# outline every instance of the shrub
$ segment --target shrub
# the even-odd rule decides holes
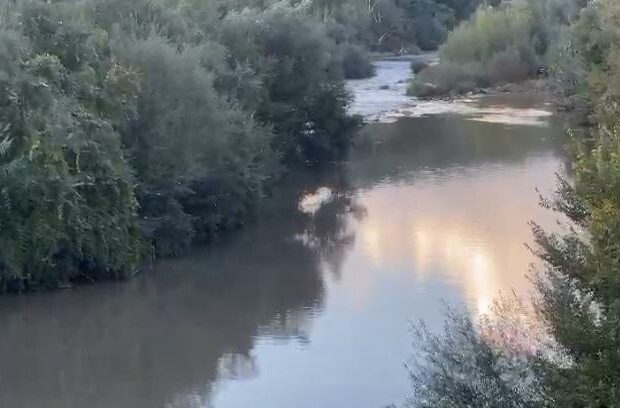
[[[535,56],[530,48],[521,52],[515,49],[510,49],[505,51],[497,53],[490,59],[486,69],[491,84],[513,83],[521,81],[535,74],[538,66]]]
[[[224,231],[241,226],[252,214],[255,205],[282,168],[281,163],[315,165],[344,157],[359,120],[348,116],[346,109],[350,99],[344,87],[340,48],[321,21],[311,18],[302,5],[281,4],[238,12],[234,3],[100,0],[14,1],[0,7],[0,236],[0,291],[58,287],[74,281],[129,277],[135,273],[144,254],[163,256],[180,254],[197,241],[211,239]],[[351,59],[364,58],[359,49],[353,49]]]
[[[257,108],[256,116],[259,121],[272,126],[275,135],[272,145],[282,156],[287,165],[316,165],[328,161],[341,159],[346,154],[350,140],[359,124],[357,119],[349,117],[346,111],[350,98],[344,86],[341,60],[338,55],[338,48],[328,36],[325,28],[290,10],[276,8],[265,12],[260,20],[255,18],[255,12],[250,10],[231,14],[224,19],[221,35],[221,41],[239,61],[251,67],[263,80],[264,91],[263,98]]]
[[[436,95],[465,92],[478,87],[521,81],[535,74],[542,58],[546,55],[551,28],[544,23],[552,18],[544,13],[548,10],[543,5],[533,6],[525,2],[515,1],[492,8],[480,8],[470,20],[465,22],[450,33],[446,42],[440,49],[441,64],[421,70],[419,77],[414,79],[410,92],[414,94],[428,94],[431,87],[425,84],[429,83],[434,86]]]
[[[350,79],[360,79],[372,77],[375,73],[375,68],[374,66],[368,57],[367,53],[359,46],[351,45],[345,45],[342,50],[343,66],[345,78]]]
[[[538,32],[537,18],[532,9],[518,1],[499,8],[480,8],[470,21],[466,21],[452,32],[440,51],[441,60],[466,63],[476,61],[485,66],[497,53],[512,49],[517,49],[530,46]]]
[[[503,347],[499,350],[493,347],[497,338],[509,340],[509,344],[523,344],[519,339],[527,338],[531,325],[509,330],[506,336],[489,336],[488,330],[475,330],[469,318],[448,317],[447,329],[442,336],[427,335],[422,338],[423,361],[412,368],[415,407],[497,406],[502,407],[620,407],[620,386],[617,380],[620,374],[620,301],[620,222],[620,132],[618,48],[620,37],[617,27],[620,9],[616,0],[589,2],[581,16],[589,24],[597,20],[596,29],[584,38],[563,45],[561,52],[568,50],[569,64],[567,68],[578,67],[580,71],[561,77],[566,80],[568,95],[585,90],[598,123],[596,127],[571,133],[568,146],[572,160],[570,181],[559,175],[556,193],[552,199],[542,199],[542,206],[564,215],[563,227],[560,233],[551,234],[534,224],[535,252],[543,262],[540,272],[534,279],[536,293],[532,307],[536,320],[549,338],[553,349],[525,348],[526,353],[519,353],[522,348]],[[573,39],[578,39],[583,20],[570,29],[578,31]],[[504,325],[505,315],[496,320]],[[585,78],[580,78],[581,70],[585,71]]]
[[[0,139],[11,141],[9,148],[3,148],[3,178],[1,187],[2,205],[0,216],[0,291],[59,287],[72,281],[127,277],[136,272],[141,248],[136,215],[137,203],[133,187],[134,181],[123,155],[120,136],[114,126],[120,115],[130,114],[134,89],[128,80],[126,86],[118,86],[129,77],[126,68],[111,59],[106,38],[96,29],[69,18],[65,6],[26,2],[19,15],[21,23],[0,31],[0,115]]]
[[[412,82],[408,90],[409,95],[421,97],[435,97],[447,95],[453,93],[461,93],[489,85],[489,78],[483,73],[481,68],[478,64],[472,63],[464,65],[453,63],[442,63],[437,65],[431,66],[421,72]]]
[[[434,333],[422,323],[413,328],[417,358],[412,359],[408,366],[410,373],[412,393],[408,400],[406,408],[457,407],[550,408],[554,406],[546,394],[545,385],[537,374],[536,360],[533,355],[523,351],[520,344],[514,348],[515,334],[525,327],[513,326],[502,322],[502,327],[496,327],[491,320],[476,321],[465,313],[448,309],[443,330],[440,334]],[[524,344],[528,349],[532,344]],[[505,318],[498,315],[497,319]],[[493,341],[494,337],[500,341]]]
[[[429,67],[429,64],[424,61],[416,59],[411,62],[411,66],[410,66],[413,73],[413,74],[417,75],[418,74],[425,69]]]

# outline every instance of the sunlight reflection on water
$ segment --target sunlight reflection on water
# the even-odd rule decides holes
[[[333,197],[332,190],[328,187],[320,187],[315,191],[311,193],[306,193],[300,200],[299,205],[299,209],[302,213],[309,214],[313,214],[317,212],[322,206],[330,201]]]

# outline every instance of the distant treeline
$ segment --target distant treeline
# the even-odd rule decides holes
[[[328,22],[340,40],[345,39],[350,42],[360,44],[373,51],[394,52],[404,53],[419,50],[434,50],[445,41],[448,33],[461,21],[468,18],[476,9],[480,0],[316,0],[312,2],[316,14],[324,17],[324,21]]]
[[[615,0],[598,0],[583,4],[559,30],[555,42],[548,44],[551,53],[550,82],[582,126],[570,132],[568,151],[573,159],[569,177],[559,176],[555,197],[542,199],[542,205],[563,215],[564,227],[560,233],[550,234],[537,225],[532,226],[536,245],[531,249],[541,258],[542,266],[532,277],[536,289],[532,304],[513,298],[499,298],[490,317],[477,321],[459,312],[449,312],[444,332],[440,334],[432,333],[422,327],[417,330],[419,344],[424,352],[411,365],[413,391],[408,407],[462,407],[543,408],[566,407],[595,408],[620,406],[620,222],[620,3]],[[567,10],[571,10],[576,3],[566,2]]]
[[[451,32],[446,42],[440,49],[441,63],[431,67],[414,69],[414,78],[410,88],[410,93],[415,96],[430,97],[462,93],[476,89],[521,81],[541,75],[548,75],[548,65],[553,64],[556,57],[556,44],[560,42],[566,26],[576,19],[580,9],[587,5],[585,0],[506,0],[485,2],[470,19]]]

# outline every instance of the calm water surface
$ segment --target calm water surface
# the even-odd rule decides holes
[[[416,348],[409,333],[410,322],[423,318],[433,327],[440,325],[443,301],[463,305],[473,314],[485,312],[499,291],[528,291],[525,275],[533,259],[523,245],[530,240],[528,220],[550,225],[555,217],[538,207],[536,188],[548,192],[554,185],[554,173],[562,168],[556,138],[563,130],[558,118],[549,115],[543,97],[510,97],[481,98],[441,107],[443,114],[425,116],[414,108],[424,105],[408,99],[409,110],[393,123],[369,125],[365,130],[366,144],[346,164],[319,174],[293,174],[264,210],[256,225],[187,257],[158,263],[148,272],[127,283],[111,283],[46,294],[0,298],[0,408],[153,408],[158,407],[277,408],[374,408],[402,401],[408,393],[408,379],[404,364]],[[391,119],[400,117],[402,105],[381,106],[368,91],[358,101],[366,116],[389,111]],[[408,77],[408,64],[381,62],[379,76],[391,68],[390,76]],[[370,88],[372,84],[354,83],[352,88]],[[377,93],[376,100],[394,97]]]

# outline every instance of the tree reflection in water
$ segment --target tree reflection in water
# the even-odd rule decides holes
[[[288,181],[259,216],[268,221],[258,223],[212,247],[199,250],[186,258],[162,261],[133,281],[118,284],[112,283],[58,293],[0,299],[0,320],[2,324],[0,343],[0,406],[15,407],[130,407],[134,408],[208,406],[211,390],[219,378],[251,378],[257,376],[260,369],[251,353],[257,337],[280,341],[308,342],[312,317],[321,312],[324,294],[322,267],[325,263],[334,275],[338,275],[340,265],[354,237],[348,225],[350,216],[362,217],[363,211],[348,192],[346,175],[333,169],[327,177],[305,175]],[[331,200],[312,214],[304,214],[296,207],[304,192],[313,191],[327,185],[334,193]]]

